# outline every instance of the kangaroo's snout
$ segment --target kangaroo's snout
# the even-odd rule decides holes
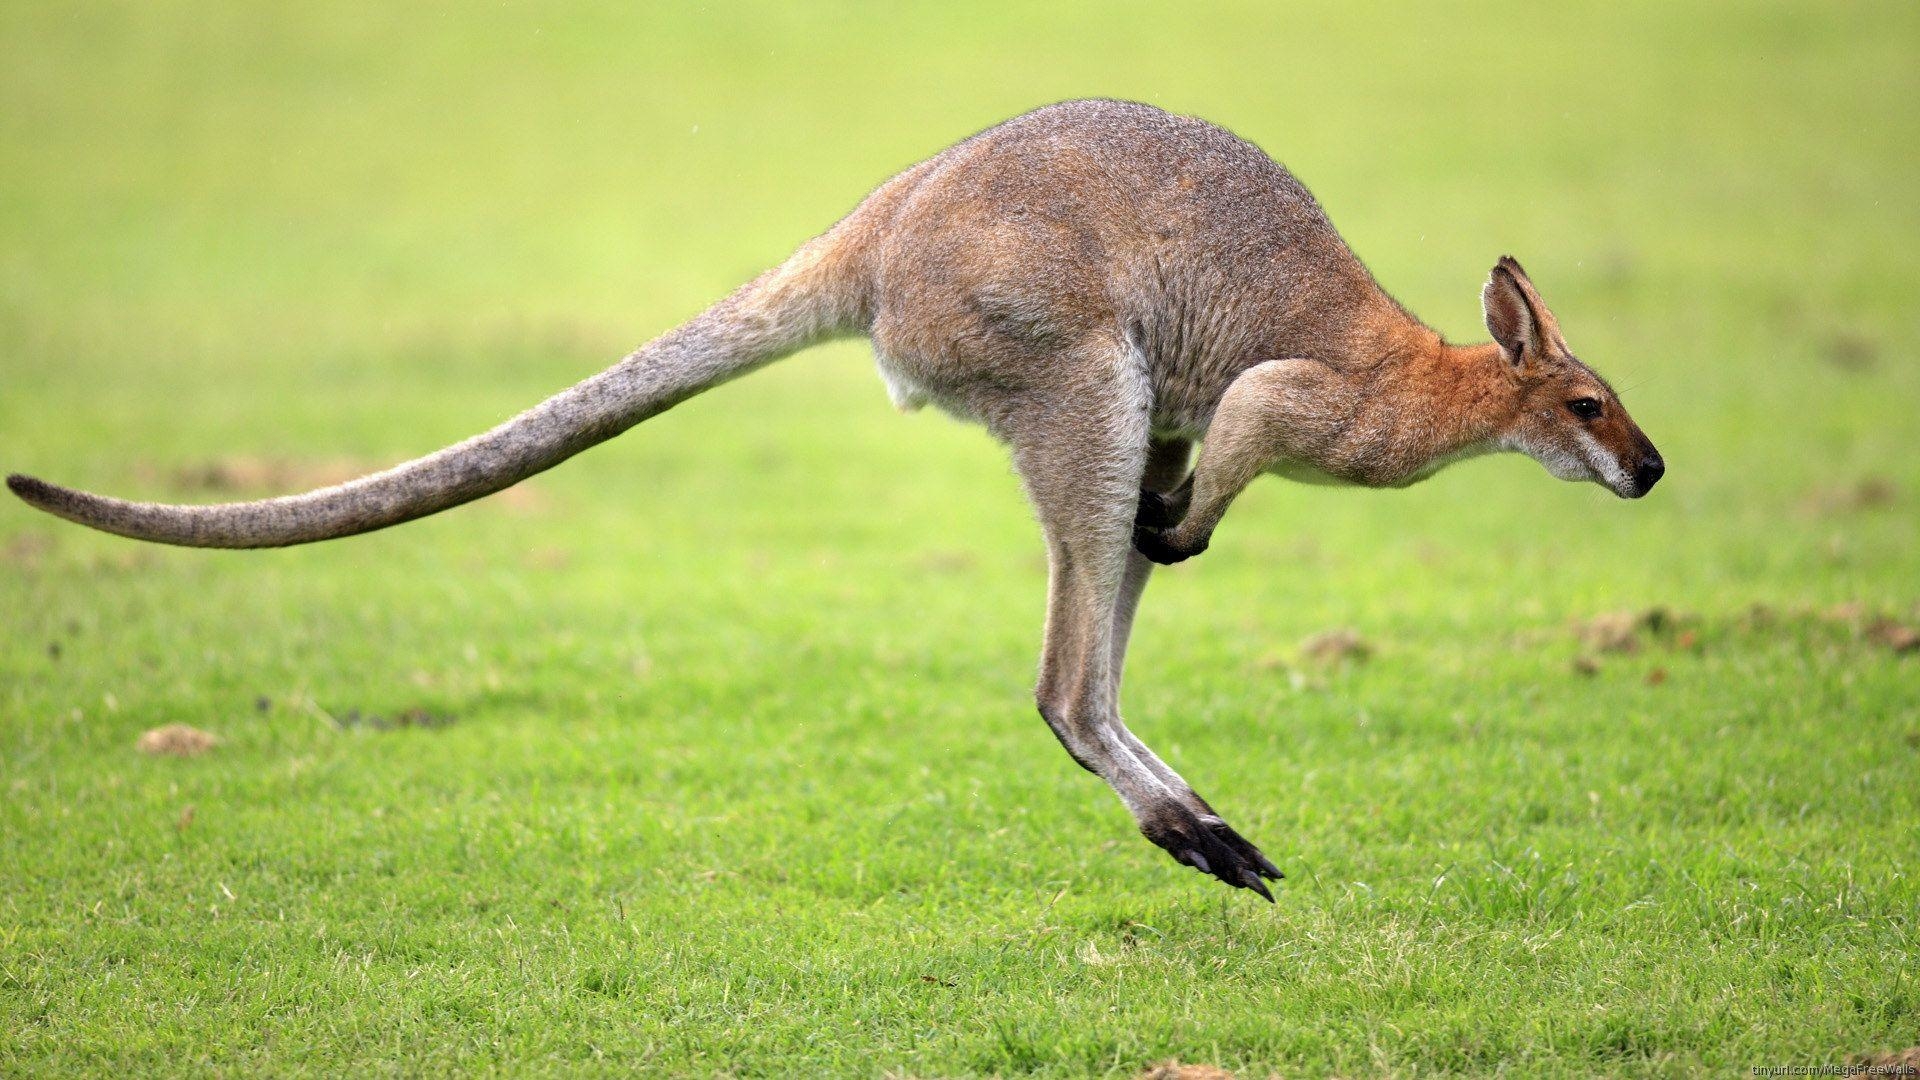
[[[1663,476],[1665,471],[1664,461],[1658,451],[1650,448],[1647,454],[1635,468],[1633,473],[1634,489],[1633,497],[1638,498],[1647,495]]]

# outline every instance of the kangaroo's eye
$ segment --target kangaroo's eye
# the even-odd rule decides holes
[[[1567,407],[1573,414],[1582,419],[1590,420],[1596,418],[1601,414],[1602,408],[1601,403],[1596,399],[1589,397],[1583,397],[1568,402]]]

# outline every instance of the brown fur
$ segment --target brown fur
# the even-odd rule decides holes
[[[1121,722],[1116,701],[1132,618],[1152,565],[1201,552],[1233,498],[1262,471],[1317,482],[1403,487],[1462,457],[1501,449],[1528,452],[1564,478],[1600,480],[1624,497],[1645,494],[1664,466],[1608,386],[1574,357],[1539,294],[1516,261],[1501,259],[1483,293],[1492,345],[1450,346],[1381,290],[1300,182],[1254,146],[1205,122],[1130,103],[1080,100],[1039,109],[982,132],[892,178],[822,237],[710,310],[594,377],[477,438],[376,475],[282,500],[190,507],[125,502],[12,476],[9,487],[41,509],[120,534],[184,545],[250,547],[308,542],[381,528],[497,491],[723,381],[829,335],[869,335],[895,401],[908,409],[928,402],[985,426],[1009,446],[1046,535],[1052,572],[1037,702],[1071,756],[1113,786],[1148,837],[1182,862],[1265,896],[1278,871]],[[1189,475],[1193,442],[1204,446]]]

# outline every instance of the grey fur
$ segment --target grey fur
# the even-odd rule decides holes
[[[14,475],[8,485],[26,501],[67,519],[136,538],[207,547],[268,547],[338,537],[401,523],[499,490],[608,438],[694,394],[831,334],[869,335],[895,402],[908,409],[928,402],[985,426],[1009,446],[1046,535],[1052,569],[1037,705],[1070,755],[1114,787],[1147,836],[1183,863],[1265,896],[1279,869],[1232,828],[1120,720],[1117,696],[1130,628],[1152,564],[1198,555],[1238,491],[1262,471],[1317,482],[1401,487],[1476,452],[1522,450],[1567,478],[1599,480],[1626,497],[1644,494],[1665,466],[1607,385],[1577,360],[1520,265],[1503,258],[1484,291],[1493,344],[1453,347],[1382,292],[1303,186],[1256,147],[1205,122],[1122,101],[1078,101],[1045,107],[989,129],[899,174],[779,267],[611,368],[483,435],[383,473],[300,496],[220,506],[173,506],[108,499]],[[1605,414],[1576,421],[1566,411],[1570,400],[1588,398]],[[1205,443],[1190,475],[1191,445]]]

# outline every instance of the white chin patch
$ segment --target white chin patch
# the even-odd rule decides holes
[[[1587,459],[1584,479],[1590,477],[1618,494],[1626,494],[1632,487],[1631,478],[1614,456],[1586,431],[1582,431],[1578,433],[1581,446]]]
[[[1567,455],[1554,455],[1540,459],[1542,463],[1555,478],[1568,482],[1599,481],[1600,479],[1586,464],[1577,459]]]
[[[1507,445],[1513,449],[1525,454],[1538,462],[1556,479],[1573,482],[1588,481],[1605,482],[1584,457],[1558,447],[1543,447],[1517,440]],[[1581,433],[1586,442],[1592,443],[1591,437]]]
[[[1538,462],[1555,478],[1571,482],[1591,481],[1606,487],[1617,494],[1626,495],[1631,491],[1630,477],[1614,457],[1589,432],[1581,431],[1576,434],[1576,447],[1542,447],[1518,441],[1506,444],[1508,448],[1524,453]]]

